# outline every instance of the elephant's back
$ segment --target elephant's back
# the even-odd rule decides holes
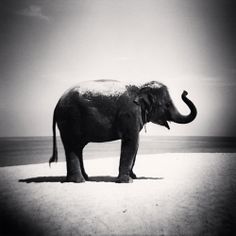
[[[116,108],[117,109],[121,103],[127,103],[129,99],[131,99],[133,95],[137,93],[137,86],[131,86],[130,84],[122,82],[115,80],[91,80],[89,81],[84,81],[69,89],[62,95],[58,103],[58,107],[64,108],[73,106],[76,104],[82,107],[95,107],[101,110],[107,109],[107,107],[113,107],[111,110]]]
[[[110,97],[111,96],[119,96],[123,94],[127,91],[127,87],[128,85],[122,82],[115,80],[90,80],[92,81],[87,81],[79,83],[79,84],[72,88],[71,88],[70,92],[77,92],[81,95],[104,96]]]

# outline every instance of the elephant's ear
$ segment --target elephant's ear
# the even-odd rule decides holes
[[[143,110],[144,108],[146,111],[150,111],[154,102],[154,99],[152,94],[145,94],[143,93],[139,95],[134,99],[134,103],[136,103],[136,104],[141,106]]]

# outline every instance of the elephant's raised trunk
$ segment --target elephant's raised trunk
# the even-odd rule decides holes
[[[197,110],[194,104],[186,97],[188,93],[185,91],[183,91],[182,96],[182,100],[186,103],[190,110],[191,111],[189,115],[186,115],[186,116],[179,113],[177,109],[171,112],[171,120],[176,123],[184,124],[192,122],[195,118],[197,114]]]

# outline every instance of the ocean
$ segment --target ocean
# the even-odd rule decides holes
[[[172,153],[236,153],[236,137],[216,137],[196,136],[192,137],[186,136],[141,136],[138,154]],[[52,137],[13,137],[11,138],[0,138],[0,167],[6,166],[19,165],[42,163],[48,162],[52,152]],[[119,158],[120,150],[120,141],[113,141],[115,142],[97,143],[89,143],[84,150],[84,160],[97,158],[118,156],[116,157]],[[59,156],[59,161],[65,161],[64,149],[59,137],[57,137]]]

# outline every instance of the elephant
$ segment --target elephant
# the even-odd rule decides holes
[[[90,180],[84,169],[83,156],[83,148],[90,142],[104,142],[117,140],[121,139],[121,148],[119,168],[119,173],[116,183],[129,183],[137,178],[133,170],[139,145],[139,133],[147,122],[151,122],[165,127],[170,129],[168,122],[173,122],[181,124],[191,123],[197,115],[197,110],[192,101],[187,98],[187,92],[183,90],[182,99],[191,111],[188,115],[182,115],[175,106],[169,94],[167,86],[159,82],[155,81],[148,82],[142,85],[134,85],[128,84],[114,80],[92,80],[82,82],[66,91],[59,100],[54,110],[52,130],[53,130],[53,151],[52,156],[49,161],[49,164],[58,160],[58,156],[56,136],[56,124],[57,124],[65,151],[67,174],[66,181],[79,183]]]

